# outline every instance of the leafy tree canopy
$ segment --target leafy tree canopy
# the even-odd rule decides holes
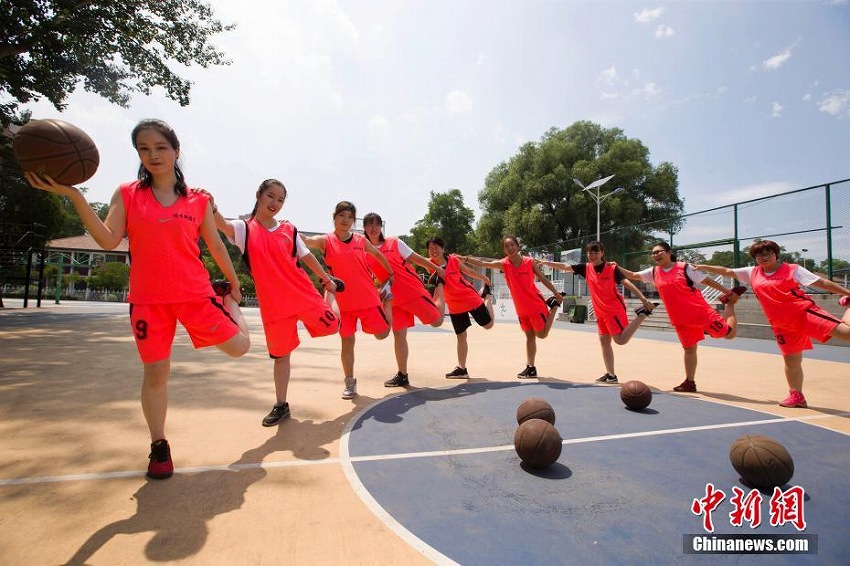
[[[88,279],[88,287],[96,289],[103,289],[113,291],[120,291],[126,289],[129,283],[129,266],[121,262],[106,262],[92,270],[92,274]]]
[[[132,91],[149,95],[154,87],[162,87],[170,98],[184,106],[188,104],[191,82],[178,76],[167,64],[172,61],[185,66],[195,64],[203,66],[230,64],[224,54],[210,44],[211,36],[233,28],[214,18],[212,8],[200,0],[141,1],[137,0],[112,1],[76,0],[16,0],[4,3],[0,16],[0,123],[8,127],[20,104],[45,97],[59,110],[64,108],[66,98],[81,81],[86,90],[101,95],[113,103],[127,107]]]
[[[411,236],[402,238],[412,249],[424,255],[427,241],[433,237],[438,236],[445,240],[447,253],[471,253],[473,243],[470,237],[474,218],[474,212],[464,204],[462,192],[454,188],[445,193],[439,193],[431,192],[427,212],[423,218],[417,222],[411,230]]]
[[[613,179],[600,190],[601,200],[600,228],[603,233],[616,227],[640,224],[673,217],[681,213],[684,205],[678,193],[677,169],[667,161],[654,166],[649,162],[649,151],[640,140],[627,138],[619,128],[606,129],[589,121],[580,121],[562,130],[552,128],[536,143],[531,142],[522,146],[513,158],[496,166],[487,176],[479,200],[483,213],[477,231],[481,251],[488,255],[498,255],[500,237],[509,233],[521,237],[525,246],[534,247],[577,238],[596,239],[597,206],[595,190],[585,191],[573,181],[577,179],[585,186],[598,179],[613,175]],[[641,234],[634,234],[635,245],[642,245]],[[616,195],[605,197],[618,187],[623,187]]]

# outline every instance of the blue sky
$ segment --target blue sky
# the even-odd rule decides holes
[[[257,185],[268,176],[281,179],[291,192],[283,215],[305,231],[330,231],[333,206],[342,199],[355,202],[359,217],[372,210],[384,216],[389,234],[404,234],[425,214],[430,193],[459,189],[478,218],[477,196],[488,173],[529,141],[536,141],[551,127],[564,128],[578,120],[590,120],[644,141],[653,163],[671,162],[679,169],[680,193],[689,212],[850,177],[850,0],[633,2],[624,0],[371,2],[322,0],[237,2],[214,0],[216,16],[239,27],[214,41],[233,61],[232,66],[181,71],[195,82],[191,105],[183,109],[157,91],[150,97],[137,96],[126,110],[85,92],[74,93],[62,115],[44,101],[30,106],[36,118],[59,117],[86,129],[101,149],[101,168],[89,182],[89,200],[107,201],[118,184],[133,177],[138,163],[128,137],[138,119],[157,116],[173,124],[182,142],[183,165],[190,183],[212,191],[226,216],[250,212]]]

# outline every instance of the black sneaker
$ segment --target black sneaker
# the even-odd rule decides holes
[[[262,426],[269,427],[279,424],[280,421],[291,416],[290,408],[288,402],[275,404],[271,411],[262,421]]]
[[[212,281],[212,285],[214,292],[217,296],[224,297],[231,293],[231,284],[228,280],[224,279]]]
[[[641,315],[650,316],[652,312],[644,307],[645,306],[641,306],[634,311],[636,315],[640,316]],[[653,304],[656,308],[659,304],[660,303],[654,302],[653,301]]]
[[[336,292],[342,292],[345,290],[345,286],[344,282],[340,279],[329,275],[329,279],[336,284]]]
[[[403,373],[399,371],[394,377],[384,382],[384,387],[405,387],[409,385],[409,380],[408,375]]]
[[[547,305],[550,309],[555,307],[558,306],[557,300],[556,297],[552,296],[547,299],[546,302]],[[566,296],[566,292],[561,292],[561,297]]]
[[[448,379],[457,379],[468,378],[469,376],[467,369],[457,366],[450,372],[444,375]]]
[[[596,379],[596,383],[610,384],[614,384],[618,383],[618,379],[616,375],[612,375],[608,373]]]
[[[490,285],[486,284],[485,284],[480,294],[481,298],[485,300],[488,295],[491,295],[491,289]]]
[[[537,378],[537,371],[535,366],[531,366],[527,365],[523,371],[517,374],[517,377],[522,379],[533,378]]]
[[[434,286],[435,287],[446,282],[435,272],[429,276],[428,283]]]
[[[171,457],[169,444],[164,438],[151,443],[151,451],[149,457],[149,463],[146,475],[150,478],[155,479],[165,479],[171,477],[173,473],[173,463]]]

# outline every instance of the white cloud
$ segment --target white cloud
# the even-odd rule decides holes
[[[613,66],[610,68],[602,71],[599,76],[604,83],[608,85],[613,85],[617,82],[618,78],[618,74],[616,68]]]
[[[757,99],[758,98],[755,94],[744,99],[744,102],[747,103],[754,103]]]
[[[847,108],[850,106],[850,90],[836,90],[831,92],[826,93],[822,99],[818,103],[819,110],[834,116],[850,115],[850,109]]]
[[[803,96],[803,101],[809,102],[807,101],[811,100],[811,94],[807,93]]]
[[[391,130],[391,123],[386,117],[380,116],[373,116],[368,123],[368,130],[371,135],[379,137],[385,137],[389,135]]]
[[[607,100],[619,98],[622,94],[615,92],[611,93],[603,91],[600,94],[600,98],[604,100]]]
[[[657,27],[655,34],[655,37],[658,38],[669,37],[674,35],[674,30],[669,26],[665,24],[662,24]]]
[[[644,9],[634,14],[635,20],[639,23],[648,23],[660,17],[664,10],[662,7],[652,9]]]
[[[762,68],[766,70],[776,70],[787,62],[791,58],[793,45],[782,52],[769,58],[762,62]]]
[[[647,82],[641,90],[642,93],[648,96],[658,95],[661,91],[657,84],[653,82]]]
[[[777,102],[773,102],[772,109],[772,117],[781,117],[781,114],[784,109],[784,108],[781,104]]]
[[[844,5],[848,4],[849,0],[826,0],[824,3],[827,5],[835,6]]]
[[[724,204],[756,199],[779,194],[793,190],[799,186],[790,182],[776,181],[746,186],[728,191],[716,192],[712,200],[720,204]]]
[[[446,95],[445,106],[446,111],[450,114],[465,113],[469,112],[473,109],[474,105],[472,100],[467,93],[459,90],[455,90]]]

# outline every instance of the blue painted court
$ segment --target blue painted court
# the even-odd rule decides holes
[[[715,562],[734,564],[769,560],[771,564],[847,564],[850,556],[850,436],[817,426],[818,415],[795,420],[672,394],[654,394],[652,405],[642,412],[626,411],[619,398],[619,388],[562,383],[507,383],[471,382],[448,388],[415,390],[377,402],[350,423],[340,454],[351,463],[346,471],[361,497],[403,537],[434,561],[465,564],[670,564]],[[801,533],[790,521],[778,526],[770,525],[770,493],[762,494],[761,525],[734,527],[729,519],[733,486],[748,492],[728,460],[729,448],[735,439],[746,434],[766,434],[784,445],[795,460],[795,473],[786,490],[795,485],[805,489],[803,508],[806,529]],[[684,534],[709,535],[703,528],[703,517],[691,512],[692,501],[705,497],[709,482],[727,496],[712,514],[714,534],[817,535],[817,555],[695,555],[683,553]],[[543,397],[553,406],[564,445],[560,460],[543,472],[528,471],[521,464],[513,448],[516,407],[527,397]]]

